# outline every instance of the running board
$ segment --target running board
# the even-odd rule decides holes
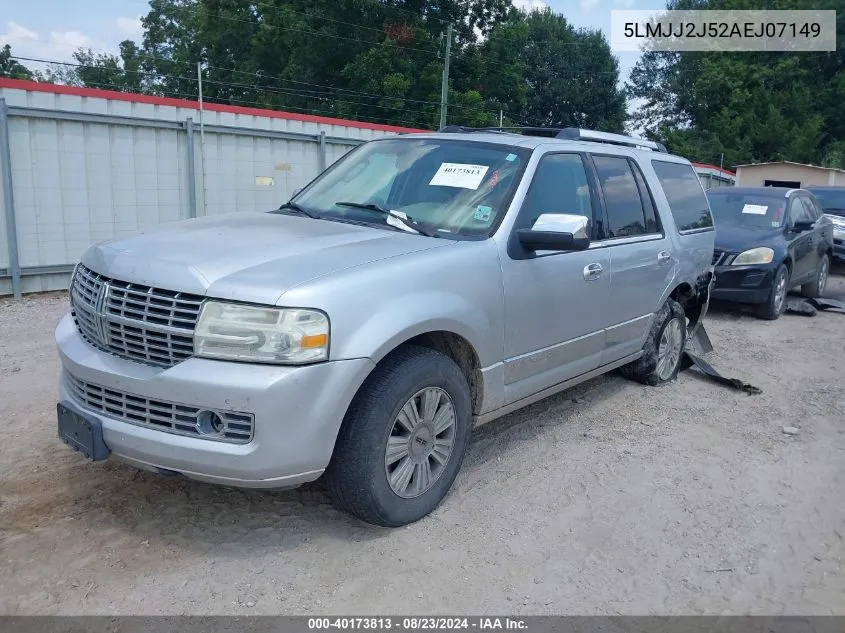
[[[641,350],[633,354],[560,383],[534,394],[526,397],[493,411],[474,417],[474,426],[479,426],[487,423],[530,405],[582,383],[637,360],[644,354]]]

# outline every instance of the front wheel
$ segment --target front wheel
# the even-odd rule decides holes
[[[774,320],[778,319],[785,309],[787,295],[789,288],[789,268],[785,265],[781,265],[776,272],[771,290],[767,298],[766,302],[757,307],[756,313],[759,318],[770,320]]]
[[[824,292],[829,275],[830,265],[829,257],[826,253],[822,257],[817,268],[815,277],[812,282],[802,285],[802,295],[809,298],[816,298],[821,296]]]
[[[471,395],[466,379],[457,365],[445,355],[427,348],[408,346],[392,353],[379,364],[357,394],[343,422],[326,476],[328,487],[337,505],[366,522],[386,527],[396,527],[417,521],[432,512],[444,499],[460,469],[469,440],[471,424]]]

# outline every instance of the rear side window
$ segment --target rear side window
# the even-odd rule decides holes
[[[696,174],[690,165],[660,161],[652,161],[653,167],[666,197],[678,230],[685,231],[713,227],[713,221],[708,204],[707,198]]]
[[[655,227],[652,210],[651,221],[647,220],[646,205],[643,201],[638,184],[631,165],[625,157],[593,156],[593,159],[604,198],[608,222],[608,238],[644,235],[656,231],[648,226]]]

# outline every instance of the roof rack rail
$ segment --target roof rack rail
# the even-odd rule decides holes
[[[646,148],[663,153],[669,153],[663,144],[645,139],[611,133],[575,128],[566,128],[557,133],[556,139],[575,140],[606,143],[639,148]]]
[[[441,133],[480,133],[489,132],[518,133],[531,136],[545,136],[553,138],[562,130],[558,128],[532,127],[517,126],[505,127],[489,127],[477,128],[453,125],[443,127],[438,131]]]
[[[555,138],[563,140],[570,140],[596,142],[639,148],[645,148],[664,153],[668,153],[666,147],[660,143],[645,139],[616,134],[571,127],[567,128],[523,127],[490,127],[478,128],[453,125],[440,128],[439,133],[476,133],[489,132],[518,133],[523,135]]]

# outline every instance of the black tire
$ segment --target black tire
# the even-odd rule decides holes
[[[636,361],[620,368],[622,375],[627,378],[651,386],[661,386],[675,380],[684,360],[684,350],[686,346],[687,327],[685,314],[681,305],[672,299],[668,299],[654,320],[643,349],[644,353],[642,357]],[[681,352],[671,372],[667,377],[661,378],[658,372],[658,348],[663,334],[670,322],[679,318],[681,326]]]
[[[830,260],[828,254],[824,254],[821,259],[817,268],[813,282],[802,285],[801,289],[803,296],[810,298],[817,298],[821,296],[824,291],[830,272]]]
[[[458,474],[468,445],[472,423],[471,396],[467,380],[455,362],[439,352],[424,347],[408,346],[394,351],[377,366],[356,395],[341,425],[333,456],[325,475],[328,488],[337,506],[366,522],[385,527],[397,527],[417,521],[432,512],[444,499]],[[385,461],[388,440],[401,409],[419,391],[431,387],[441,389],[447,393],[454,408],[455,418],[454,443],[445,464],[431,487],[417,497],[401,498],[391,487],[386,470]]]
[[[778,269],[774,276],[771,290],[765,302],[756,307],[756,314],[759,318],[767,320],[775,320],[779,318],[785,309],[787,301],[787,294],[789,290],[789,279],[790,275],[788,267],[783,263]],[[782,278],[783,279],[784,287],[782,300],[778,304],[778,288]]]

